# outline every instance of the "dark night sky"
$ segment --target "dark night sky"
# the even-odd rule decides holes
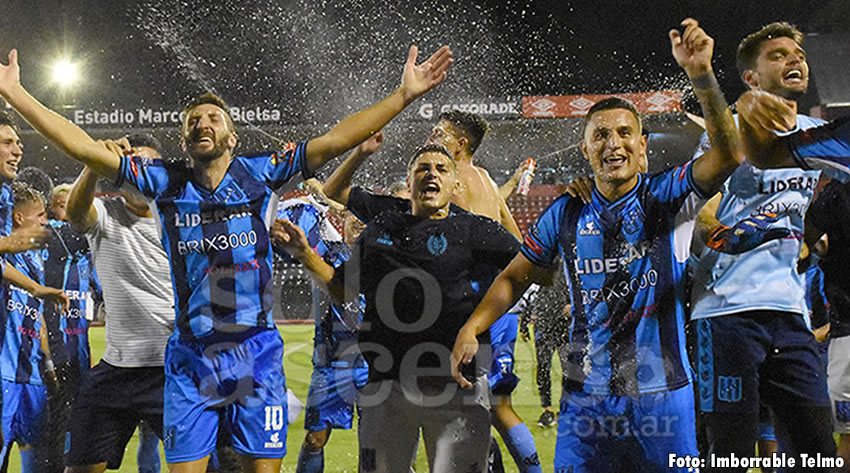
[[[409,2],[394,0],[193,1],[187,0],[80,0],[76,1],[4,0],[0,17],[0,58],[13,46],[20,50],[23,84],[51,108],[71,107],[104,110],[145,108],[181,109],[188,97],[213,89],[232,105],[269,107],[283,112],[277,129],[250,127],[259,141],[267,130],[278,137],[318,132],[347,115],[379,100],[397,85],[410,43],[418,44],[424,56],[445,43],[453,48],[455,61],[448,79],[424,99],[436,102],[517,101],[519,96],[642,91],[677,88],[684,89],[687,111],[699,113],[685,75],[672,59],[667,31],[689,15],[697,19],[715,40],[715,69],[730,103],[744,90],[734,65],[735,48],[743,36],[770,22],[784,20],[797,24],[805,33],[850,31],[850,1],[826,0],[813,9],[813,2],[800,0],[747,1],[552,1],[510,0],[496,1],[428,0]],[[516,124],[508,141],[487,143],[479,154],[486,165],[513,169],[514,161],[564,148],[575,138],[553,124]],[[80,63],[82,79],[64,92],[50,81],[50,66],[62,55]],[[61,176],[78,172],[35,136],[24,137],[31,156],[36,146],[43,150],[39,161],[29,161]],[[395,125],[395,153],[404,155],[427,135],[429,123]],[[818,103],[816,63],[812,65],[814,84],[801,103],[803,111]],[[179,153],[174,126],[161,128],[169,153]],[[563,162],[583,161],[576,152],[552,157],[554,169]],[[247,149],[255,144],[242,134]],[[114,135],[114,131],[102,130],[101,137]]]
[[[0,23],[0,50],[18,47],[22,58],[24,84],[45,102],[106,106],[127,103],[171,104],[210,85],[232,102],[267,102],[285,105],[304,119],[320,118],[309,113],[315,102],[351,102],[358,107],[384,94],[398,79],[407,44],[415,41],[427,52],[444,43],[453,46],[457,62],[452,75],[439,94],[467,96],[549,94],[645,90],[683,85],[684,77],[671,58],[666,31],[688,15],[697,18],[716,40],[715,66],[730,99],[743,90],[734,68],[734,49],[740,37],[766,23],[784,19],[795,23],[808,32],[824,23],[825,12],[842,8],[839,1],[812,8],[812,2],[799,0],[690,2],[686,1],[635,1],[539,2],[520,0],[495,2],[427,1],[423,2],[329,1],[182,2],[169,0],[81,1],[6,0]],[[64,51],[84,62],[85,84],[62,95],[47,80],[49,64]]]

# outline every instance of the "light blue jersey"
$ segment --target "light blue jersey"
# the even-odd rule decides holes
[[[732,227],[741,220],[759,215],[774,214],[778,217],[769,227],[789,229],[788,236],[768,241],[751,250],[738,254],[724,253],[705,247],[691,259],[695,262],[692,295],[692,320],[755,310],[770,310],[806,314],[804,276],[797,273],[796,267],[804,232],[804,216],[812,199],[821,172],[796,168],[757,169],[745,161],[727,180],[721,190],[722,196],[716,215],[721,224]],[[824,121],[798,114],[796,131],[821,125]],[[695,155],[701,155],[706,149],[702,142]]]

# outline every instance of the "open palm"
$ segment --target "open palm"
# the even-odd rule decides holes
[[[424,62],[417,65],[418,48],[415,44],[410,47],[408,58],[404,68],[401,84],[407,98],[412,100],[423,94],[443,81],[446,77],[448,68],[453,63],[451,49],[447,46],[443,46]]]
[[[7,91],[20,82],[20,72],[18,63],[17,52],[14,48],[9,52],[8,59],[8,65],[0,64],[0,93]]]

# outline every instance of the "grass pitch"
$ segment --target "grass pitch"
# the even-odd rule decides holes
[[[533,342],[524,343],[518,339],[516,350],[516,370],[522,380],[513,396],[513,402],[515,409],[528,425],[535,438],[539,455],[544,471],[552,471],[556,431],[554,427],[543,429],[536,424],[541,411],[534,375],[535,363]],[[313,325],[281,325],[279,329],[285,341],[284,362],[287,384],[302,402],[306,402],[312,368]],[[329,473],[357,472],[357,442],[355,426],[353,430],[334,430],[325,449],[325,471]],[[298,454],[305,433],[303,429],[304,413],[302,412],[294,423],[289,426],[287,438],[287,455],[283,462],[282,472],[294,473]],[[103,327],[92,327],[89,332],[93,363],[98,362],[103,354],[105,344]],[[126,449],[120,472],[137,473],[136,452],[139,438],[135,434]],[[560,396],[560,366],[555,360],[553,370],[553,400],[556,404]],[[502,453],[506,471],[517,472],[516,465],[502,444]],[[15,449],[11,454],[9,472],[20,472],[20,457]],[[428,472],[423,448],[420,444],[419,455],[416,463],[418,472]],[[162,456],[162,472],[168,471]],[[501,445],[501,439],[494,430],[494,434]]]

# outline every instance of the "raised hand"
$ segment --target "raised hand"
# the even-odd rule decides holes
[[[307,252],[312,251],[309,243],[302,229],[288,220],[282,219],[276,219],[271,227],[270,234],[273,244],[278,247],[281,248],[294,257],[298,259]]]
[[[690,78],[697,77],[711,70],[711,60],[713,55],[714,41],[699,25],[695,19],[687,18],[681,22],[681,26],[685,28],[682,34],[676,29],[670,29],[669,34],[673,55],[679,65],[683,68]]]
[[[20,71],[18,62],[17,51],[16,49],[12,49],[8,55],[8,64],[6,65],[0,64],[0,95],[3,95],[8,92],[11,88],[20,83]]]
[[[98,140],[99,144],[113,153],[120,156],[129,156],[133,154],[133,149],[129,142],[126,136],[116,140],[105,139],[107,140]]]
[[[418,48],[415,44],[410,47],[408,58],[404,68],[401,84],[401,88],[408,103],[423,94],[443,81],[446,77],[448,68],[453,62],[451,50],[448,46],[443,46],[437,51],[426,61],[418,65],[416,63],[418,55]]]
[[[796,108],[793,102],[765,91],[749,91],[741,95],[736,104],[736,108],[740,117],[750,125],[772,133],[779,132],[788,132],[794,129],[796,125]]]
[[[374,134],[368,139],[359,145],[359,151],[364,154],[372,154],[378,151],[381,147],[383,143],[384,139],[383,132],[379,131]]]

